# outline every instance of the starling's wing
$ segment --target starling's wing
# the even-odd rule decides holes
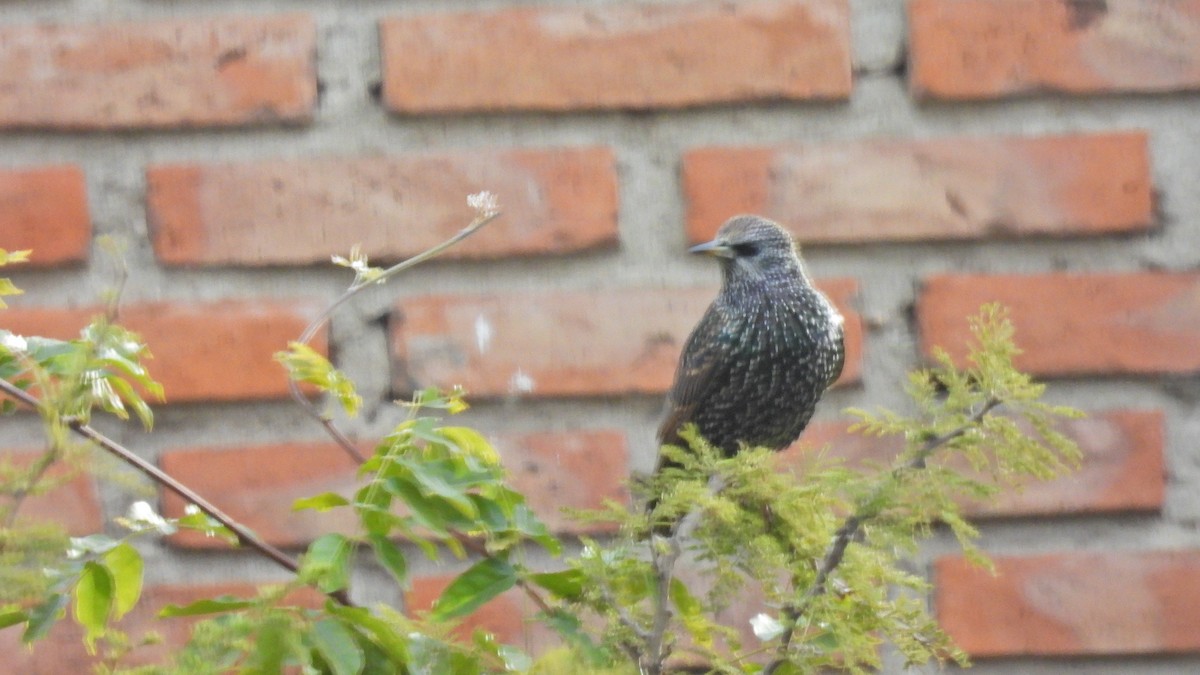
[[[678,430],[693,420],[697,408],[704,403],[720,384],[728,381],[732,362],[730,351],[736,346],[737,320],[714,303],[707,311],[690,335],[681,354],[673,385],[668,396],[669,409],[658,433],[659,443],[679,443]]]

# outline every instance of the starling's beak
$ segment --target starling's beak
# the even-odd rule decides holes
[[[718,239],[717,239],[692,247],[688,249],[689,253],[696,254],[702,254],[719,257],[729,258],[733,258],[735,254],[732,248],[722,240]]]

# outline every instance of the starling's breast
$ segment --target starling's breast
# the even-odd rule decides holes
[[[805,428],[821,395],[840,373],[843,360],[841,318],[824,297],[809,287],[793,292],[755,297],[741,296],[737,306],[727,307],[729,320],[720,336],[728,362],[723,381],[715,382],[706,400],[697,406],[695,421],[702,435],[715,445],[732,454],[740,443],[782,449],[793,442]]]

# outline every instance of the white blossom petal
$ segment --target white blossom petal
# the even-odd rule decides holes
[[[764,642],[772,640],[780,636],[784,631],[783,625],[778,621],[772,617],[764,613],[759,613],[750,619],[750,623],[755,636]]]

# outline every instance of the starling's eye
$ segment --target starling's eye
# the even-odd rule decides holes
[[[753,257],[759,252],[759,248],[757,244],[750,242],[731,245],[731,247],[738,257]]]

